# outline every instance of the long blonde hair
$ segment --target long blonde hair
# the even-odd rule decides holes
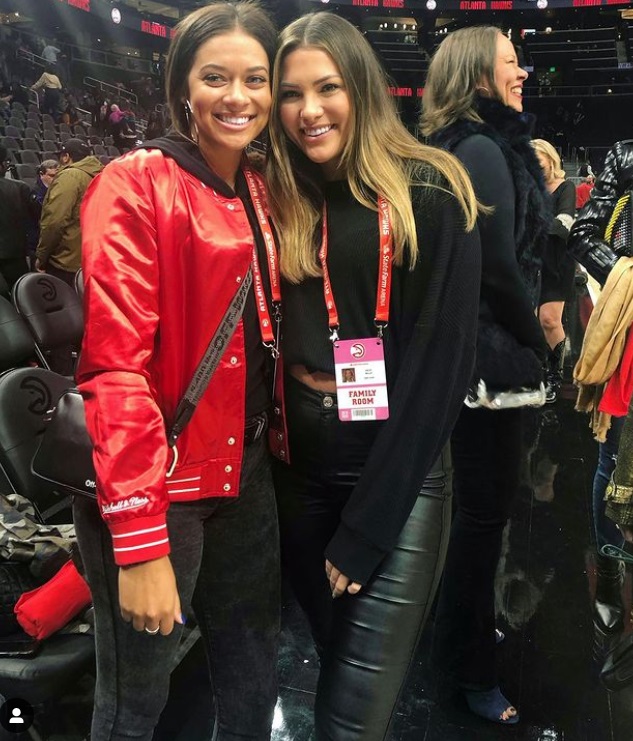
[[[565,179],[566,174],[562,166],[561,159],[556,149],[548,141],[541,139],[534,139],[531,143],[535,151],[543,155],[549,163],[549,166],[544,173],[546,183],[559,179]]]
[[[353,25],[341,17],[328,12],[319,12],[306,15],[291,23],[281,34],[273,75],[273,103],[269,130],[270,144],[267,170],[270,207],[280,235],[281,251],[280,260],[281,272],[288,281],[297,283],[305,278],[322,275],[315,247],[323,200],[320,185],[320,170],[293,144],[284,131],[280,119],[280,85],[284,61],[290,53],[301,47],[310,47],[324,50],[338,66],[350,99],[350,135],[341,156],[341,169],[345,173],[354,197],[364,206],[376,211],[377,205],[372,193],[381,193],[390,201],[393,223],[395,264],[402,265],[407,250],[410,269],[416,264],[419,248],[409,186],[428,184],[450,190],[456,197],[464,213],[467,231],[475,227],[477,213],[477,201],[466,171],[456,158],[442,150],[420,144],[403,126],[388,90],[387,79],[369,43]]]
[[[460,119],[465,119],[478,122],[482,121],[476,109],[476,99],[483,91],[489,97],[501,100],[495,81],[495,68],[498,37],[502,32],[494,26],[476,26],[460,29],[449,34],[442,42],[433,56],[427,75],[424,91],[421,129],[425,136],[429,136]]]

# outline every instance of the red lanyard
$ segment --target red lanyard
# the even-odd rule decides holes
[[[281,320],[281,301],[280,278],[278,255],[274,235],[264,207],[264,197],[260,186],[251,169],[245,166],[244,172],[251,198],[265,243],[273,306],[273,314],[278,327]],[[262,339],[265,346],[270,349],[274,357],[278,356],[277,342],[279,335],[274,333],[265,293],[262,274],[259,263],[257,245],[254,240],[252,260],[253,282]]]
[[[378,280],[376,299],[375,323],[378,331],[378,336],[382,337],[384,328],[388,325],[392,276],[393,234],[389,202],[382,196],[378,196],[378,213],[380,242]],[[340,327],[339,317],[335,302],[327,264],[328,242],[327,209],[324,203],[323,213],[322,244],[319,251],[319,258],[321,263],[323,275],[324,296],[329,318],[328,325],[331,331],[330,339],[334,341],[338,340],[338,331]]]

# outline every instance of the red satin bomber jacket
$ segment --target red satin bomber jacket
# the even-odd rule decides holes
[[[170,553],[165,514],[170,502],[238,494],[243,447],[246,371],[243,327],[241,321],[190,423],[178,441],[179,462],[171,478],[165,477],[173,457],[165,438],[177,406],[240,281],[246,276],[251,260],[254,237],[241,199],[221,195],[156,149],[135,151],[111,163],[91,184],[84,199],[81,215],[86,327],[77,379],[85,404],[88,430],[93,441],[99,506],[112,535],[116,564],[125,565],[155,559]]]

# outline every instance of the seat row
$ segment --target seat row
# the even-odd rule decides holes
[[[14,306],[6,297],[0,295],[0,472],[4,474],[3,491],[13,490],[33,503],[43,523],[72,523],[69,497],[56,489],[55,485],[35,476],[31,469],[31,462],[45,428],[47,414],[63,393],[74,384],[73,380],[49,370],[51,349],[55,343],[71,341],[79,344],[83,327],[83,313],[79,297],[68,285],[52,276],[32,272],[22,277],[15,285],[13,295]],[[39,652],[35,657],[7,656],[0,658],[0,696],[19,697],[32,705],[37,714],[50,703],[66,694],[79,677],[92,670],[94,663],[94,641],[91,635],[65,635],[55,634],[41,643]],[[42,738],[35,733],[31,738]]]

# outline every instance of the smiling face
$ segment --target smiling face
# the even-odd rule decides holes
[[[527,72],[519,66],[516,52],[512,43],[505,35],[499,33],[497,37],[496,56],[494,75],[495,86],[501,99],[504,104],[520,112],[523,110],[522,91],[524,82],[528,76]]]
[[[271,104],[269,61],[266,52],[256,39],[239,30],[230,33],[213,36],[199,47],[188,76],[188,101],[191,107],[192,133],[206,159],[214,160],[224,152],[238,154],[261,133],[267,122]]]
[[[321,165],[327,178],[337,177],[341,156],[349,139],[352,123],[352,110],[350,98],[338,67],[328,53],[315,47],[303,47],[289,53],[284,61],[281,74],[279,110],[281,123],[287,135],[305,154],[312,161]]]

